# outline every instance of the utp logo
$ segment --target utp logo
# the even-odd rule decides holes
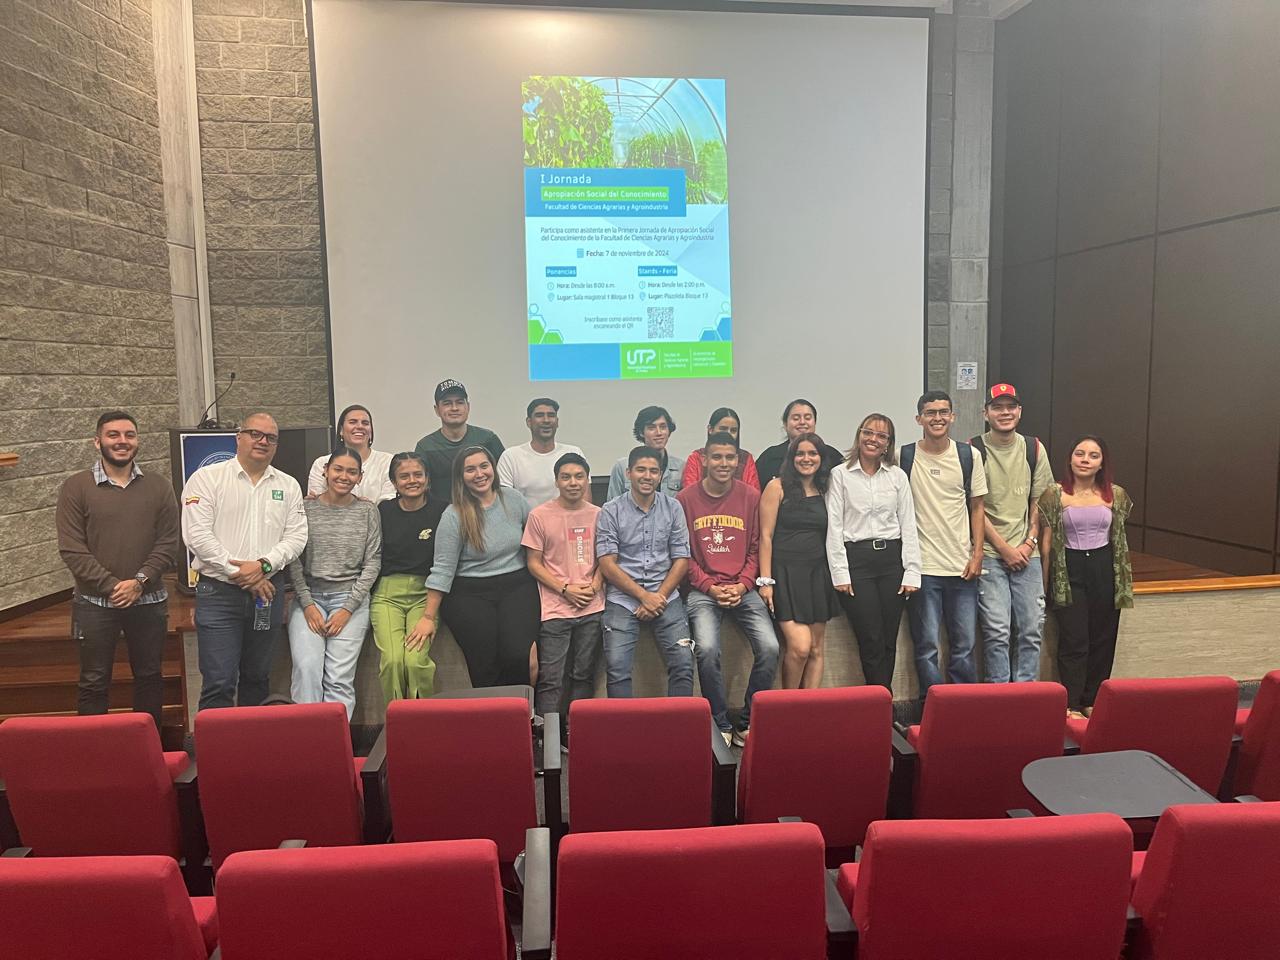
[[[633,349],[626,352],[626,360],[629,365],[635,366],[652,364],[656,359],[658,353],[652,349]]]

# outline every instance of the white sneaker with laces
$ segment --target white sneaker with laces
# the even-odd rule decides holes
[[[725,741],[726,746],[733,746],[734,734],[729,731],[720,730],[720,732]]]
[[[732,735],[732,745],[745,748],[746,740],[749,734],[749,727],[735,730]]]

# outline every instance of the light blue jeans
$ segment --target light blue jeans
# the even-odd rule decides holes
[[[355,676],[358,658],[370,625],[369,603],[367,597],[353,613],[342,631],[336,636],[322,637],[312,631],[306,621],[303,604],[294,597],[288,627],[292,663],[291,696],[296,703],[343,702],[350,720],[355,702]],[[322,592],[312,591],[312,600],[326,619],[335,611],[341,608],[349,595],[349,591]]]
[[[757,691],[772,688],[779,655],[779,643],[767,608],[757,591],[748,591],[736,607],[720,607],[709,595],[690,588],[686,598],[686,604],[695,647],[701,691],[709,703],[713,719],[721,730],[730,732],[733,728],[728,717],[727,697],[721,666],[721,625],[726,615],[732,618],[750,644],[753,654],[753,665],[749,677],[739,724],[743,730],[749,727],[752,698]]]
[[[641,621],[625,607],[611,601],[606,603],[603,621],[603,643],[606,665],[608,698],[632,697],[632,665],[642,622],[647,622],[652,627],[654,638],[667,669],[668,677],[668,696],[691,696],[693,688],[693,660],[689,626],[681,598],[677,592],[671,598],[661,615],[652,621]]]
[[[1041,562],[1039,556],[1033,556],[1026,567],[1018,571],[1011,570],[999,559],[984,556],[979,590],[978,605],[983,634],[985,679],[989,682],[1009,682],[1011,678],[1015,683],[1038,680],[1045,609]],[[1014,652],[1011,672],[1010,645],[1012,638]]]
[[[919,686],[919,696],[923,702],[930,685],[943,682],[939,661],[941,626],[945,616],[949,645],[948,675],[951,683],[972,683],[977,681],[974,651],[977,629],[977,579],[967,581],[958,576],[938,576],[922,575],[921,587],[907,603],[907,608]]]

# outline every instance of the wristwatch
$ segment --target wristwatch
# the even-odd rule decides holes
[[[1038,546],[1038,542],[1039,542],[1037,537],[1032,536],[1027,538],[1025,542],[1030,544],[1034,547]]]
[[[138,582],[139,586],[145,590],[145,588],[149,580],[147,575],[139,573],[134,579]]]
[[[270,575],[273,571],[273,566],[266,558],[259,558],[257,562],[259,562],[263,573]]]

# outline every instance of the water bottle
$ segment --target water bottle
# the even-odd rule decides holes
[[[271,601],[260,597],[255,597],[255,607],[253,625],[253,631],[264,631],[270,629],[271,625]]]

